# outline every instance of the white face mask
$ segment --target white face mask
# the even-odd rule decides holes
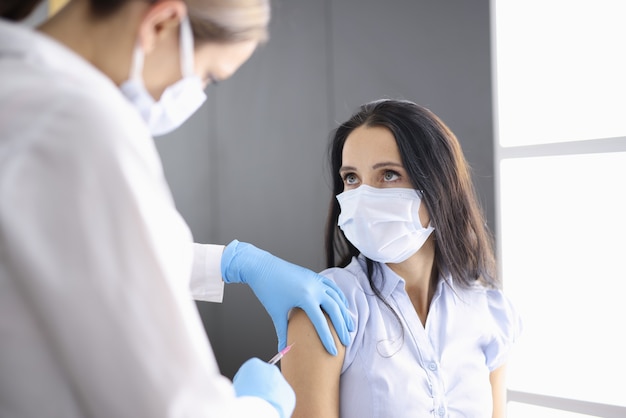
[[[135,106],[148,125],[152,135],[162,135],[170,132],[177,128],[191,116],[203,103],[206,99],[202,81],[194,72],[194,53],[193,36],[189,18],[185,17],[181,22],[180,37],[180,51],[181,71],[183,78],[165,89],[160,99],[156,102],[145,87],[142,76],[144,60],[144,53],[139,43],[135,47],[131,69],[130,78],[120,86],[122,92]]]
[[[362,185],[354,189],[346,191],[336,196],[341,208],[338,224],[349,241],[364,255],[372,260],[384,263],[398,263],[404,261],[419,250],[435,228],[430,225],[424,229],[419,218],[419,209],[421,202],[421,196],[416,190],[407,188],[374,188],[366,185]]]

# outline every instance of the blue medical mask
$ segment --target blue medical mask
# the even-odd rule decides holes
[[[398,263],[406,260],[420,249],[434,229],[431,225],[423,227],[419,218],[419,209],[421,202],[421,196],[418,191],[408,188],[376,188],[365,185],[361,185],[355,189],[348,190],[336,196],[342,210],[338,219],[338,225],[342,230],[347,238],[362,254],[371,259],[383,263]]]
[[[130,75],[128,80],[120,86],[122,92],[132,104],[136,107],[147,124],[152,134],[156,136],[166,134],[174,130],[184,123],[204,102],[206,98],[202,81],[194,72],[194,45],[192,29],[187,15],[181,22],[180,29],[180,53],[181,71],[183,78],[172,85],[167,87],[159,100],[155,101],[145,87],[142,76],[144,61],[144,53],[138,42],[134,49]]]

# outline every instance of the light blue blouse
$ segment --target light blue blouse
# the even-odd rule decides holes
[[[340,386],[340,409],[342,418],[392,417],[491,417],[493,407],[489,373],[505,363],[512,344],[521,329],[519,317],[510,302],[501,291],[487,289],[478,285],[468,289],[452,285],[452,280],[440,278],[424,328],[405,290],[405,281],[384,264],[375,270],[374,283],[399,316],[401,325],[389,309],[375,296],[367,278],[364,258],[356,258],[345,268],[332,268],[321,273],[336,282],[348,299],[350,311],[356,325],[343,363]]]

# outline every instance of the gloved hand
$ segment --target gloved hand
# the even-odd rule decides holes
[[[284,378],[277,366],[268,364],[257,358],[251,358],[242,365],[234,377],[233,384],[235,390],[236,396],[252,396],[261,398],[267,401],[274,406],[279,413],[281,418],[289,418],[295,409],[295,394],[293,390]]]
[[[250,244],[234,240],[224,250],[221,261],[222,277],[226,283],[245,283],[249,285],[272,318],[278,338],[278,351],[286,347],[288,314],[290,310],[295,307],[303,309],[310,319],[327,351],[336,356],[337,350],[328,323],[323,313],[329,316],[341,342],[347,346],[350,342],[349,333],[354,327],[346,306],[347,302],[342,292],[331,280],[305,268],[287,262]]]

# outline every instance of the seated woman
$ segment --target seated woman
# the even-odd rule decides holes
[[[334,197],[328,216],[326,247],[328,268],[322,274],[333,279],[346,294],[356,327],[347,348],[338,343],[338,356],[329,355],[319,341],[309,320],[302,311],[294,311],[289,323],[288,344],[295,343],[291,351],[282,361],[282,372],[296,392],[297,403],[294,417],[465,417],[505,417],[505,364],[512,345],[521,328],[517,313],[502,292],[496,269],[491,237],[482,214],[459,142],[446,125],[429,110],[408,101],[382,100],[366,104],[335,131],[330,147]]]

